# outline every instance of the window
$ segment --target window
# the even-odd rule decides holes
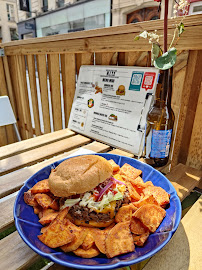
[[[14,40],[18,40],[19,39],[18,36],[17,32],[15,28],[10,28],[10,32],[11,40],[13,41]]]
[[[58,8],[63,7],[64,7],[64,0],[59,0],[55,2],[57,3],[56,4]]]
[[[47,12],[48,10],[48,0],[42,0],[42,10],[43,12]]]
[[[7,13],[8,21],[15,21],[14,10],[14,5],[10,4],[6,4],[7,9]]]

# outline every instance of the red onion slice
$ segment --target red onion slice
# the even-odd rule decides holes
[[[101,191],[99,194],[98,199],[97,197],[97,201],[99,201],[107,190],[113,185],[113,181],[110,181]]]
[[[112,180],[122,185],[126,185],[125,186],[127,185],[125,183],[118,180],[113,177],[111,177]]]

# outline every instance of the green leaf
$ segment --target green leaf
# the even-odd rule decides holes
[[[182,24],[181,22],[179,26],[178,24],[178,36],[180,37],[181,34],[185,31],[184,26],[183,22]]]
[[[137,35],[134,39],[134,41],[136,41],[140,39],[139,35]]]
[[[159,69],[164,70],[171,68],[175,63],[176,61],[177,55],[176,57],[176,52],[177,52],[176,48],[172,48],[167,52],[165,53],[161,56],[157,58],[154,62],[154,66]]]
[[[151,64],[153,65],[155,60],[159,55],[160,49],[159,45],[155,43],[152,43],[151,56]]]

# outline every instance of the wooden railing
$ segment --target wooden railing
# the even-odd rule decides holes
[[[22,139],[26,139],[56,130],[59,130],[67,126],[75,90],[76,81],[81,65],[115,65],[138,66],[150,66],[150,44],[143,39],[135,42],[134,37],[143,30],[151,31],[158,30],[162,35],[163,31],[163,20],[153,21],[115,27],[106,28],[41,38],[11,42],[1,45],[6,56],[0,57],[0,95],[8,95],[10,99],[17,121]],[[172,161],[175,166],[179,162],[201,169],[202,160],[201,153],[201,120],[202,96],[201,92],[202,60],[202,15],[186,16],[184,21],[185,29],[176,46],[178,53],[177,62],[174,67],[172,105],[175,115],[175,128],[172,151]],[[0,146],[16,141],[15,134],[10,126],[0,129]],[[173,33],[174,20],[169,20],[169,34]],[[170,43],[171,35],[168,40]]]

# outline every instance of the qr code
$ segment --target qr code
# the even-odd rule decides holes
[[[144,85],[152,85],[153,77],[154,76],[146,76],[145,78]]]
[[[141,84],[142,74],[134,74],[132,80],[131,84],[132,83],[134,85],[140,85]]]

